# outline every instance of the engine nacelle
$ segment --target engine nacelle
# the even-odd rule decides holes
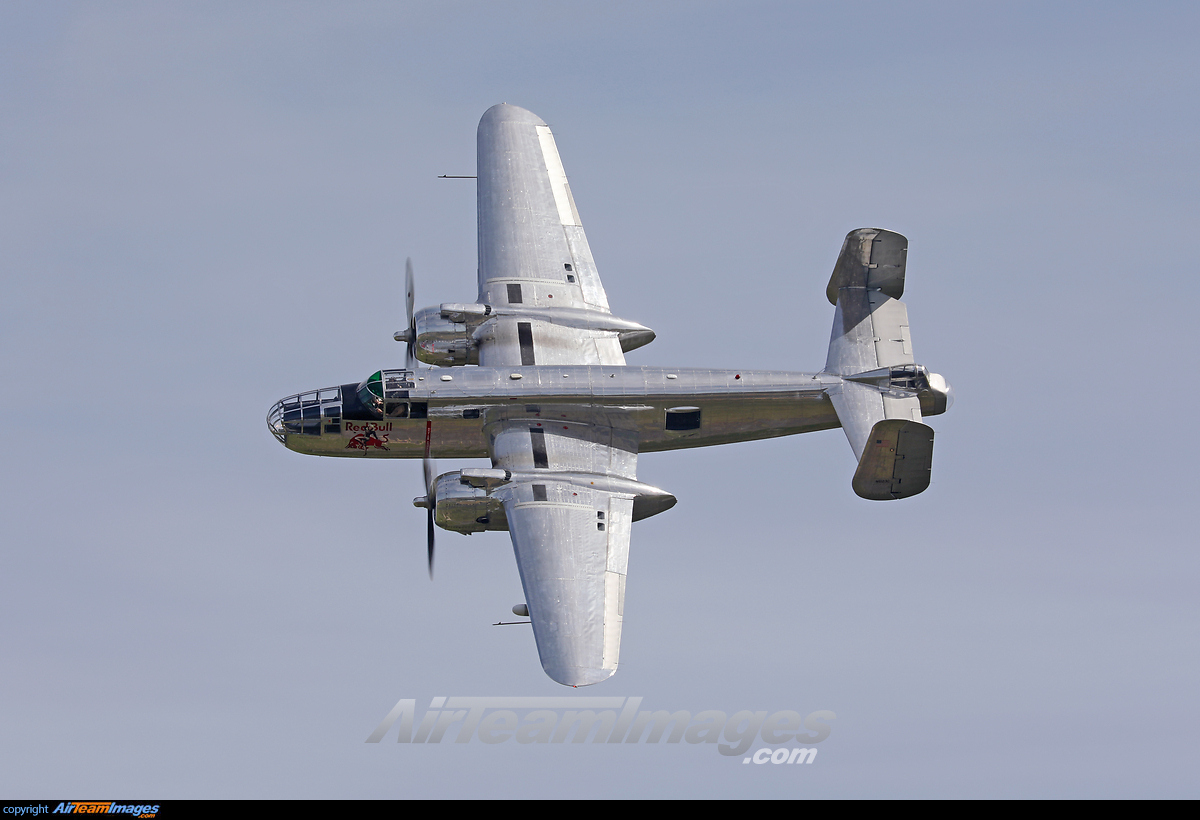
[[[465,534],[494,530],[507,530],[508,526],[503,504],[500,500],[489,496],[487,486],[474,486],[464,480],[462,470],[439,475],[436,485],[435,523],[442,528]]]
[[[414,353],[417,359],[429,365],[447,367],[478,364],[478,348],[472,337],[471,330],[465,321],[455,321],[455,319],[466,319],[462,315],[445,311],[443,307],[428,307],[415,313],[416,341]]]
[[[585,338],[616,337],[623,351],[627,352],[647,344],[655,338],[654,331],[644,326],[597,310],[574,308],[554,308],[523,306],[498,310],[487,304],[444,303],[437,307],[426,307],[414,315],[415,335],[414,355],[422,362],[435,366],[450,367],[479,363],[479,341],[488,324],[500,315],[511,319],[522,319],[582,331]],[[397,331],[394,337],[397,341],[408,341],[412,336],[412,331]]]
[[[435,481],[435,523],[442,528],[466,534],[487,531],[507,531],[509,527],[503,501],[493,493],[513,481],[519,482],[534,479],[530,474],[515,474],[503,469],[469,468],[440,475]],[[632,520],[636,522],[672,508],[677,502],[673,495],[658,488],[625,478],[584,473],[567,473],[543,474],[548,480],[575,483],[581,488],[633,496]],[[414,499],[414,506],[427,507],[427,499],[423,496]]]

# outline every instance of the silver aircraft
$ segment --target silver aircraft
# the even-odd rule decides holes
[[[526,599],[513,613],[529,616],[543,669],[558,683],[575,686],[601,682],[617,670],[632,523],[672,508],[675,496],[636,480],[637,454],[746,441],[842,427],[859,462],[851,484],[856,495],[873,500],[901,499],[922,492],[929,485],[934,432],[922,419],[946,411],[952,394],[945,380],[914,361],[903,294],[907,239],[885,229],[855,229],[846,238],[825,293],[835,309],[827,361],[821,373],[626,366],[624,354],[654,340],[652,329],[614,315],[599,277],[551,130],[541,119],[525,109],[502,103],[484,113],[477,134],[478,296],[473,303],[447,303],[414,312],[411,260],[406,269],[407,328],[393,335],[409,347],[405,368],[377,371],[362,381],[290,396],[277,403],[267,416],[270,432],[289,449],[305,454],[362,458],[423,458],[427,493],[413,502],[428,511],[428,563],[432,574],[435,525],[464,534],[500,529],[510,534]],[[492,469],[464,469],[437,475],[431,458],[491,458]]]

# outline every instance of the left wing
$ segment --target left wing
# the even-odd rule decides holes
[[[505,103],[488,109],[479,125],[477,162],[479,277],[479,301],[495,312],[477,336],[481,366],[604,364],[625,365],[623,352],[649,342],[655,335],[646,327],[612,316],[550,127],[532,112]]]
[[[636,432],[594,422],[549,422],[550,412],[542,416],[504,420],[487,426],[493,465],[506,471],[507,482],[491,493],[503,503],[541,662],[549,677],[570,687],[596,683],[612,675],[617,668],[621,635],[631,522],[674,506],[675,497],[636,481]]]

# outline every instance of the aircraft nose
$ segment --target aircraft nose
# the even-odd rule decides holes
[[[267,425],[270,432],[279,441],[287,446],[287,437],[294,434],[314,436],[321,436],[322,424],[340,429],[341,405],[340,387],[332,387],[289,396],[275,403],[267,414]]]
[[[288,399],[281,399],[273,405],[267,415],[267,426],[272,435],[281,443],[286,445],[286,429],[284,425],[284,409]],[[296,404],[297,410],[300,405]]]

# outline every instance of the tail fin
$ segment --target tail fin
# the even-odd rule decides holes
[[[906,306],[898,300],[903,295],[908,241],[903,235],[880,229],[858,229],[847,235],[827,289],[827,298],[837,307],[825,371],[840,375],[851,375],[894,365],[914,364]]]
[[[827,297],[836,307],[825,372],[843,377],[843,382],[828,392],[859,465],[852,485],[856,493],[865,499],[880,500],[909,497],[928,488],[934,431],[922,422],[921,402],[916,393],[927,386],[924,368],[915,366],[906,307],[899,299],[903,294],[908,241],[903,235],[881,229],[858,229],[847,235],[827,289]]]

